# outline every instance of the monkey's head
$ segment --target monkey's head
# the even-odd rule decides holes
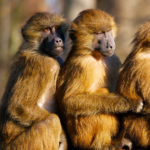
[[[40,12],[42,13],[37,13],[30,18],[27,22],[22,29],[22,33],[24,40],[31,43],[36,45],[40,47],[40,51],[41,50],[45,53],[51,56],[56,57],[62,54],[64,50],[64,46],[65,34],[67,30],[67,26],[65,22],[64,18],[61,17],[55,14],[51,14],[46,12]]]
[[[70,32],[70,36],[73,41],[75,41],[76,45],[80,47],[84,47],[88,48],[93,51],[95,50],[100,52],[103,56],[112,56],[114,53],[115,47],[115,43],[114,39],[116,34],[117,28],[115,23],[112,17],[106,13],[100,10],[96,9],[90,9],[82,11],[72,23],[71,29]]]
[[[133,41],[133,42],[135,46],[139,46],[143,47],[148,46],[149,48],[150,44],[150,21],[147,22],[140,26],[140,27],[135,35],[135,37]]]

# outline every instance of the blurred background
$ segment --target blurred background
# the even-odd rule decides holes
[[[12,58],[18,49],[21,43],[22,39],[20,32],[21,28],[27,19],[36,12],[43,11],[47,11],[55,13],[60,14],[66,18],[69,22],[76,17],[79,12],[85,9],[90,8],[98,8],[103,10],[107,12],[112,15],[117,23],[118,27],[118,35],[116,40],[117,48],[116,52],[123,63],[124,60],[131,50],[132,47],[131,42],[137,29],[138,29],[139,25],[143,24],[145,21],[150,20],[150,0],[0,0],[0,99],[3,93],[9,73],[9,67],[11,63]]]

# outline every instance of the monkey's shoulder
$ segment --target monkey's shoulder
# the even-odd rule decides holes
[[[58,62],[52,57],[45,55],[43,55],[35,51],[20,51],[22,52],[18,52],[15,57],[14,60],[14,64],[19,65],[34,67],[42,68],[47,70],[47,68],[50,68],[50,70],[53,68],[55,68],[55,70],[59,69],[60,67]]]
[[[29,77],[36,77],[41,75],[44,81],[44,79],[50,77],[49,79],[53,77],[57,74],[58,74],[60,67],[58,63],[54,58],[47,56],[41,55],[37,53],[24,52],[20,52],[22,53],[17,54],[14,59],[11,69],[13,74],[23,74],[24,78]],[[17,76],[16,77],[17,79]]]

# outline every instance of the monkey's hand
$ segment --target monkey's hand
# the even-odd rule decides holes
[[[20,105],[17,105],[15,102],[15,105],[11,105],[7,108],[9,109],[7,110],[10,117],[15,123],[16,121],[18,125],[19,124],[24,127],[28,127],[32,125],[34,122],[38,122],[38,121],[42,120],[48,116],[49,114],[46,110],[42,109],[37,106],[32,107],[34,106],[22,105],[24,106]]]
[[[144,103],[143,100],[132,100],[134,104],[131,105],[135,105],[135,110],[132,111],[135,111],[137,113],[143,112],[142,111],[144,107]]]
[[[143,100],[141,100],[140,102],[139,100],[139,105],[137,105],[136,113],[137,111],[137,113],[142,111],[144,106]]]

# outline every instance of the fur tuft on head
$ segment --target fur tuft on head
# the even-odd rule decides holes
[[[133,43],[136,45],[139,43],[143,45],[143,44],[147,44],[150,43],[150,21],[147,22],[140,26],[136,34],[135,35],[135,39],[134,37]]]
[[[58,26],[62,24],[64,24],[65,20],[64,18],[59,16],[55,14],[51,14],[47,12],[37,12],[39,13],[35,13],[35,15],[34,15],[30,18],[29,19],[26,23],[22,29],[22,35],[24,39],[24,40],[32,42],[37,42],[41,36],[41,31],[45,28],[49,27]]]
[[[95,9],[88,9],[83,11],[78,15],[78,16],[72,23],[71,30],[73,31],[80,32],[84,31],[82,29],[86,30],[89,33],[97,33],[101,31],[102,32],[108,31],[112,29],[113,31],[114,38],[116,36],[117,28],[114,20],[110,15],[105,12],[101,10]]]

